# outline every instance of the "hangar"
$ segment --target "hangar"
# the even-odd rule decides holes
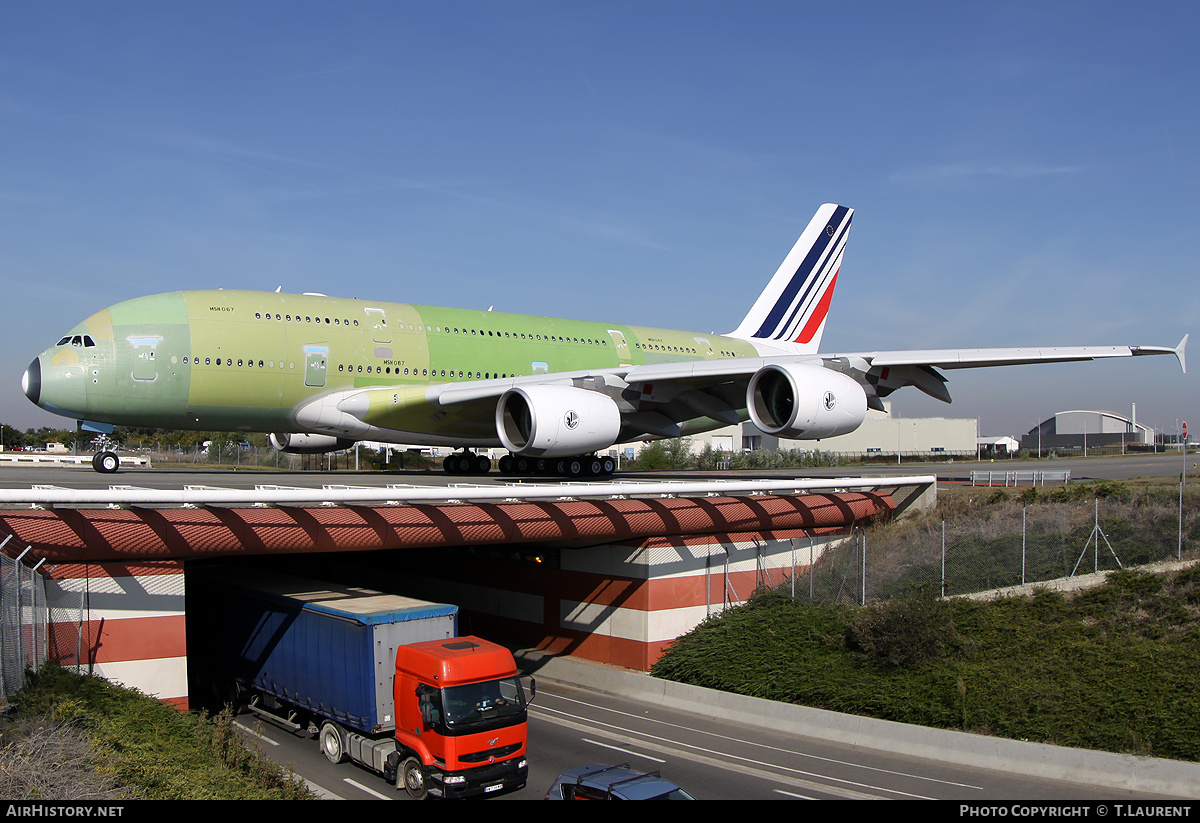
[[[1034,427],[1021,438],[1021,448],[1034,453],[1057,449],[1082,450],[1116,446],[1125,449],[1153,448],[1155,441],[1155,430],[1136,422],[1136,406],[1129,417],[1112,411],[1090,410],[1071,410],[1059,412]]]

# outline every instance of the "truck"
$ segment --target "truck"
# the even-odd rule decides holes
[[[378,773],[414,798],[476,796],[521,789],[527,781],[527,699],[513,655],[507,648],[475,636],[458,636],[458,607],[360,588],[272,573],[223,570],[188,576],[188,655],[200,667],[193,679],[233,703],[292,729],[315,735],[326,758],[334,764],[349,760]],[[530,698],[535,694],[535,683],[529,679]]]

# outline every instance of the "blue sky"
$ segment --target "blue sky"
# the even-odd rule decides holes
[[[834,201],[857,209],[822,348],[832,351],[1025,345],[1176,344],[1200,314],[1194,276],[1200,212],[1200,66],[1193,52],[1200,5],[1166,2],[1137,13],[1126,3],[500,2],[210,2],[5,3],[0,20],[0,278],[7,310],[0,328],[0,420],[22,428],[65,422],[32,406],[19,391],[19,375],[34,356],[82,318],[118,300],[155,292],[214,287],[301,291],[717,331],[734,328],[820,203]],[[899,414],[980,417],[983,434],[1018,434],[1058,409],[1138,407],[1138,420],[1168,430],[1200,409],[1200,384],[1166,357],[951,374],[949,408],[910,389],[893,396]]]

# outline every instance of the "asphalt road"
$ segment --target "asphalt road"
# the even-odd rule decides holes
[[[633,768],[659,772],[700,799],[935,799],[974,802],[1006,800],[1149,800],[1154,798],[1106,788],[1007,775],[1001,772],[959,767],[896,754],[875,752],[717,720],[702,714],[666,710],[625,698],[599,694],[578,686],[539,680],[537,695],[530,708],[528,785],[522,790],[495,797],[501,800],[541,799],[559,772],[588,763],[627,763]],[[241,723],[258,734],[265,754],[280,762],[291,762],[296,771],[328,799],[408,799],[405,794],[386,783],[381,776],[354,764],[331,765],[319,752],[315,739],[261,723],[244,714]]]

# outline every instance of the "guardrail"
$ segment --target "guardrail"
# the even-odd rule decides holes
[[[581,499],[608,499],[624,497],[722,496],[862,490],[911,486],[925,489],[936,484],[935,475],[899,477],[753,480],[655,481],[616,481],[559,483],[453,484],[442,486],[389,485],[385,486],[324,485],[321,489],[275,485],[257,485],[251,490],[196,485],[175,489],[154,489],[118,484],[105,489],[76,489],[38,484],[27,490],[0,489],[0,505],[152,505],[169,506],[327,504],[371,503],[390,505],[418,502],[515,501]]]
[[[28,463],[53,466],[73,464],[78,465],[90,465],[95,455],[77,455],[35,452],[0,452],[0,465],[7,463],[18,464]],[[126,454],[121,454],[120,459],[123,466],[147,466],[151,463],[147,458]]]
[[[1030,470],[1012,471],[972,470],[971,475],[971,486],[1043,486],[1049,483],[1053,483],[1066,485],[1070,483],[1070,470]]]

